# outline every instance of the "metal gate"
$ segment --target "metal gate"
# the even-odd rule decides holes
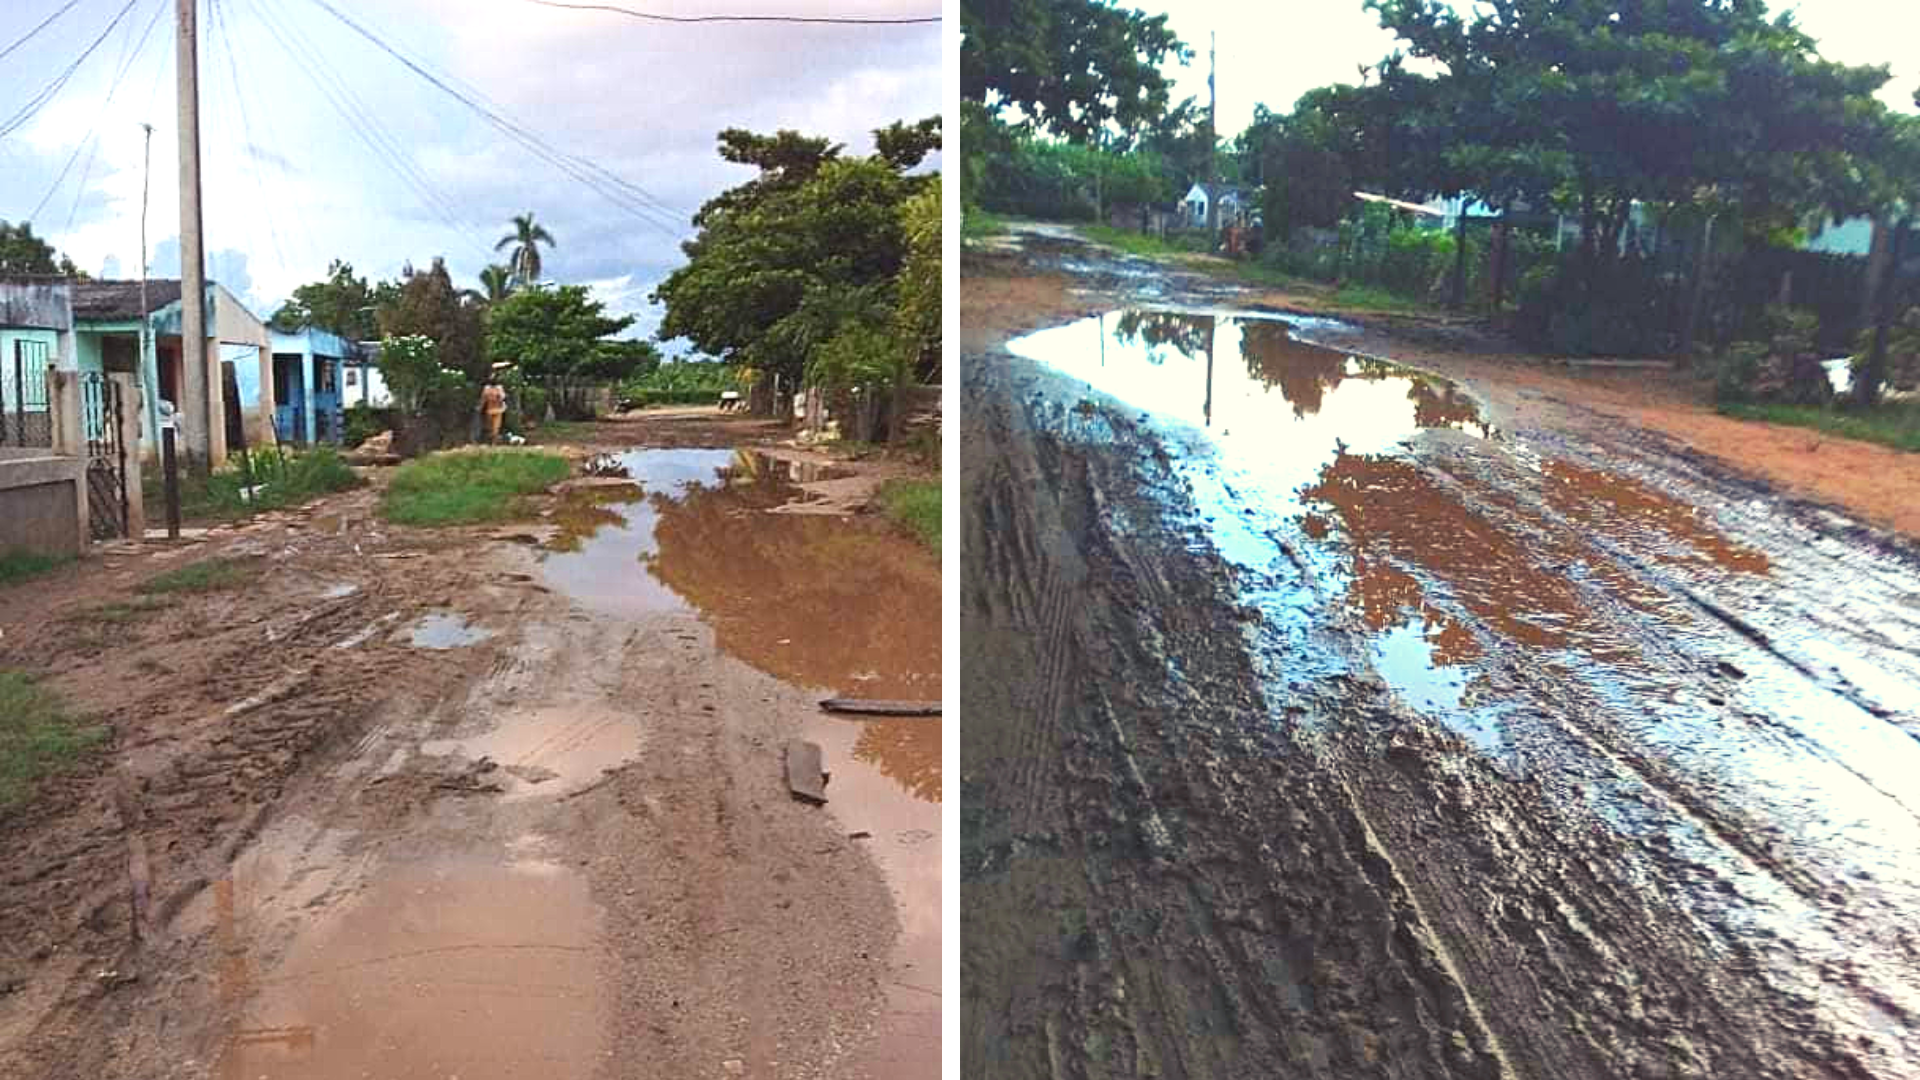
[[[122,440],[123,404],[120,385],[102,373],[86,373],[81,376],[83,430],[86,436],[88,500],[91,536],[95,541],[116,539],[127,536],[129,511],[126,487],[127,448]]]
[[[50,352],[48,345],[42,341],[15,340],[11,356],[0,356],[0,446],[31,447],[50,447],[52,432],[46,375]]]

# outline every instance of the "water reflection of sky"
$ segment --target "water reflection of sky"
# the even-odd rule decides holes
[[[1284,319],[1121,311],[1028,336],[1010,348],[1129,406],[1198,432],[1217,451],[1179,462],[1214,550],[1251,573],[1239,598],[1262,612],[1255,653],[1269,655],[1274,685],[1346,662],[1316,647],[1313,626],[1330,606],[1341,605],[1371,631],[1360,659],[1413,708],[1446,724],[1490,755],[1527,761],[1540,782],[1590,806],[1622,833],[1658,840],[1700,876],[1694,910],[1723,924],[1772,934],[1771,959],[1798,981],[1813,963],[1859,955],[1856,921],[1889,926],[1920,903],[1920,742],[1771,658],[1762,647],[1694,623],[1592,543],[1595,534],[1676,572],[1767,578],[1766,556],[1731,544],[1698,509],[1615,476],[1552,461],[1540,469],[1542,497],[1559,524],[1497,490],[1474,490],[1478,511],[1403,455],[1406,441],[1428,427],[1487,435],[1468,397],[1447,381],[1299,341]],[[1503,636],[1526,649],[1528,669],[1553,667],[1560,686],[1582,688],[1564,707],[1593,711],[1636,756],[1629,762],[1560,725],[1486,682],[1475,634]],[[1746,674],[1731,685],[1706,684],[1677,657],[1620,635],[1617,618],[1660,622],[1665,641],[1691,656],[1724,656]],[[1847,882],[1853,912],[1830,913],[1786,883],[1810,871],[1818,880]],[[1920,1009],[1920,991],[1910,979],[1862,972],[1863,981],[1905,1008]],[[1667,790],[1677,773],[1724,818],[1704,820]],[[1805,650],[1862,684],[1873,678],[1815,645]],[[1592,609],[1594,591],[1640,615]],[[1872,686],[1880,700],[1911,698],[1912,691]],[[1781,870],[1755,859],[1763,851],[1783,859]],[[1285,541],[1304,569],[1281,557]]]

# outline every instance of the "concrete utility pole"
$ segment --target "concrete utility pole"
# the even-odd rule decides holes
[[[145,140],[143,162],[143,180],[140,231],[140,357],[140,367],[143,380],[150,364],[155,372],[155,390],[157,394],[157,359],[152,350],[151,321],[148,317],[148,283],[149,267],[148,244],[148,224],[151,158],[151,146],[154,127],[149,123],[142,123]],[[158,410],[158,401],[147,404],[148,409]]]
[[[188,456],[205,468],[212,467],[216,446],[215,429],[225,416],[213,407],[219,385],[212,379],[207,350],[200,163],[196,0],[176,0],[182,280],[182,369],[180,415],[185,431]]]
[[[1218,232],[1219,212],[1219,197],[1217,179],[1217,99],[1215,83],[1216,67],[1215,33],[1210,30],[1209,65],[1209,102],[1207,152],[1208,156],[1207,169],[1208,220],[1207,224],[1210,237]]]

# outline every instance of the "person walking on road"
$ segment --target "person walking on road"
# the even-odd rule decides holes
[[[500,441],[501,429],[506,406],[506,390],[496,379],[491,379],[482,390],[481,405],[485,421],[486,440],[490,444],[496,444]]]

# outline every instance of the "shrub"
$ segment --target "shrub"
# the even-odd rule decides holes
[[[1810,310],[1773,305],[1764,310],[1765,339],[1738,341],[1729,347],[1716,373],[1716,399],[1722,402],[1774,402],[1808,405],[1826,404],[1833,396],[1831,382],[1815,344],[1819,322],[1817,315]]]

